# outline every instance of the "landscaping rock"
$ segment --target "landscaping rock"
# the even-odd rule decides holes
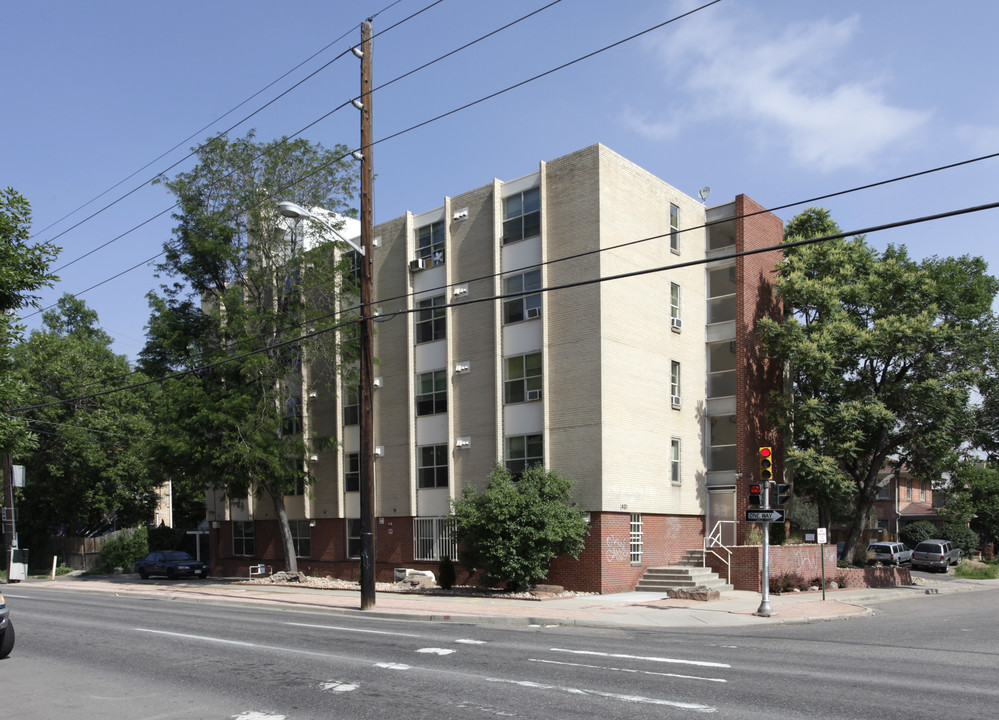
[[[691,588],[683,588],[670,590],[670,598],[704,601],[711,601],[720,599],[720,593],[717,589],[713,589],[702,586],[698,586]]]

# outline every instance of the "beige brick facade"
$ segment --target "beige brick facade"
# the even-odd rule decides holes
[[[541,435],[544,465],[561,471],[575,482],[574,502],[591,516],[591,534],[580,560],[557,559],[549,580],[580,589],[606,591],[632,589],[646,566],[674,563],[686,550],[701,547],[707,518],[732,520],[743,499],[735,478],[761,434],[765,391],[777,372],[757,373],[766,360],[753,355],[753,381],[742,364],[755,310],[765,298],[776,252],[738,263],[734,258],[706,260],[736,246],[759,247],[780,243],[780,221],[768,214],[740,221],[735,203],[712,210],[605,147],[595,145],[545,163],[520,179],[489,184],[443,200],[441,207],[376,226],[372,296],[386,321],[375,323],[375,374],[381,383],[374,393],[377,532],[379,579],[390,578],[394,565],[421,567],[413,537],[418,518],[440,517],[467,484],[483,487],[495,462],[503,461],[508,436]],[[343,471],[346,454],[357,451],[356,428],[342,426],[334,390],[322,389],[310,400],[311,432],[336,438],[339,451],[318,453],[311,466],[318,480],[301,506],[302,518],[313,519],[310,555],[299,563],[315,572],[355,574],[357,561],[347,556],[347,518],[357,517],[356,493],[344,492]],[[540,313],[504,323],[504,278],[541,268]],[[542,383],[525,401],[504,402],[504,358],[541,353]],[[540,231],[504,244],[504,207],[535,187],[540,192]],[[417,417],[416,398],[420,374],[437,372],[446,376],[447,412]],[[417,343],[418,303],[435,297],[445,304],[446,338]],[[447,487],[419,488],[420,447],[443,446],[446,450]],[[418,232],[434,223],[442,224],[443,261],[410,268],[421,256]],[[219,542],[215,562],[221,572],[249,563]],[[260,529],[256,556],[277,552],[271,530]],[[735,355],[710,367],[708,342]],[[707,390],[712,369],[730,396]],[[674,481],[673,443],[679,443],[678,483]],[[631,536],[633,515],[641,515],[641,537]],[[671,238],[671,205],[681,231]],[[262,526],[267,510],[260,506],[251,515]],[[715,229],[704,227],[709,217],[726,221]],[[676,285],[680,311],[670,311]]]

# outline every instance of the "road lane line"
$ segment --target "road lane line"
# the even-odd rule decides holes
[[[651,656],[640,656],[625,654],[611,653],[583,650],[574,650],[558,648],[550,648],[550,652],[556,652],[622,659],[632,659],[653,662],[676,664],[685,664],[704,667],[731,668],[729,664],[705,661],[689,660]]]
[[[311,628],[334,630],[340,631],[362,633],[377,634],[400,637],[423,637],[422,635],[416,634],[402,633],[391,631],[384,631],[376,630],[314,624],[291,622],[285,622],[284,624],[293,626]]]
[[[661,672],[604,666],[529,658],[530,662],[594,669],[629,673],[650,675],[700,681],[727,683],[726,679]]]
[[[534,681],[518,681],[499,678],[483,678],[488,681],[515,685],[535,689],[554,690],[576,695],[590,695],[627,702],[675,707],[705,713],[711,713],[716,712],[716,708],[708,705],[636,695],[630,695],[594,690],[547,684]]]

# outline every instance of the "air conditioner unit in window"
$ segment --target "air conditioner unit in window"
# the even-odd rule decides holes
[[[427,262],[427,258],[421,258],[410,261],[409,268],[411,272],[413,272],[424,269],[428,266]]]
[[[540,317],[541,313],[541,309],[537,307],[531,307],[526,309],[526,318],[531,319]]]
[[[540,400],[542,395],[542,390],[528,390],[526,394],[526,399],[529,401]]]
[[[682,320],[678,317],[672,317],[671,320],[671,328],[675,330],[680,330],[682,326]]]
[[[671,403],[673,407],[680,407],[681,403],[681,397],[679,396],[675,395],[671,396]]]

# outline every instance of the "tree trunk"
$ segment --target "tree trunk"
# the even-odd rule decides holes
[[[288,573],[298,573],[297,559],[283,496],[278,492],[272,494],[272,496],[279,527],[285,559],[285,568]]]

